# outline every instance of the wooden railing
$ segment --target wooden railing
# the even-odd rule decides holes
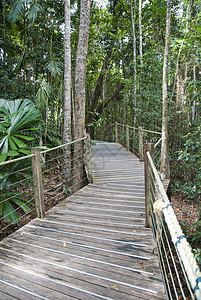
[[[165,283],[167,294],[169,299],[201,299],[201,275],[200,270],[193,255],[192,249],[183,233],[175,214],[170,201],[167,195],[166,190],[154,163],[154,144],[145,144],[145,181],[146,213],[146,226],[152,228],[154,234],[156,245],[155,251],[159,257],[161,268]]]
[[[123,128],[123,133],[125,137],[125,144],[124,142],[127,151],[130,151],[137,155],[140,161],[144,161],[144,143],[155,141],[154,147],[156,148],[160,144],[161,140],[162,133],[160,132],[145,129],[141,126],[138,127],[138,128],[130,126],[127,124],[121,124],[117,122],[115,122],[115,139],[116,143],[121,143],[119,138],[120,134],[119,127]],[[153,136],[151,137],[145,138],[145,134],[150,134]],[[134,146],[133,146],[131,150],[131,142],[132,140]],[[159,153],[160,155],[160,149],[156,157],[159,161],[158,155]],[[157,137],[159,134],[160,138],[158,139]],[[133,141],[133,136],[135,139],[135,141]],[[134,133],[132,136],[132,132]]]
[[[142,129],[142,127],[136,128],[115,122],[115,139],[118,144],[120,141],[119,135],[120,135],[119,127],[123,128],[122,132],[124,133],[124,143],[121,143],[126,147],[126,151],[130,150],[130,144],[132,140],[129,130],[134,130],[138,132],[135,135],[135,145],[138,144],[138,150],[134,149],[141,162],[144,159],[145,179],[145,201],[146,227],[152,228],[155,240],[155,247],[154,252],[158,255],[168,298],[169,299],[201,299],[201,274],[200,269],[193,255],[192,249],[183,233],[166,192],[169,180],[163,181],[160,178],[158,153],[160,156],[160,148],[155,156],[155,151],[160,144],[162,137],[154,143],[144,143],[144,138],[143,134],[146,132],[156,135],[161,135],[161,133],[155,131]],[[158,165],[156,166],[156,160]]]
[[[45,213],[45,206],[49,207],[48,202],[52,201],[56,197],[60,199],[65,198],[70,194],[78,189],[77,187],[83,186],[85,182],[92,183],[93,179],[91,159],[90,137],[87,135],[81,139],[70,142],[56,147],[41,151],[40,149],[32,149],[31,154],[27,156],[21,157],[0,163],[0,172],[5,175],[5,179],[2,175],[0,192],[2,215],[0,215],[1,226],[0,229],[0,233],[4,237],[9,227],[24,220],[28,214],[35,215],[40,218],[44,217]],[[63,167],[66,161],[66,157],[64,149],[68,147],[71,156],[67,158],[69,167],[68,172],[68,185],[65,184],[65,171]],[[84,151],[82,155],[76,151],[75,147],[77,143],[84,143],[83,147]],[[86,168],[80,168],[82,174],[75,174],[78,159]],[[23,162],[23,168],[16,165]],[[81,178],[79,183],[77,177]],[[10,208],[6,210],[6,205]]]

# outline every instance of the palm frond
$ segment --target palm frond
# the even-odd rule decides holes
[[[37,17],[38,15],[38,13],[42,12],[42,8],[39,4],[35,3],[32,3],[30,8],[29,11],[28,15],[28,19],[33,22]]]
[[[50,72],[53,77],[60,76],[64,73],[63,72],[64,67],[62,62],[59,62],[55,60],[50,60],[46,65],[46,69]]]
[[[46,110],[48,106],[48,99],[50,99],[51,98],[53,93],[52,92],[52,88],[48,82],[44,79],[40,79],[35,82],[35,85],[39,86],[36,94],[36,100],[38,107],[41,111],[46,111]]]
[[[10,11],[7,16],[8,21],[13,22],[13,23],[17,22],[24,12],[25,10],[25,0],[17,0],[13,1],[13,4]]]

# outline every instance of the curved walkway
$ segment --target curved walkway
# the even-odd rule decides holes
[[[44,219],[36,219],[25,226],[0,243],[0,299],[7,299],[122,299],[128,300],[133,299],[166,299],[157,256],[153,254],[154,244],[152,231],[144,227],[145,220],[144,199],[144,183],[143,166],[134,155],[126,151],[122,146],[112,143],[98,142],[92,149],[94,176],[94,184],[88,185],[66,200],[49,211]]]

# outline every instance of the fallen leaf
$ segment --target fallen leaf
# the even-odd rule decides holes
[[[142,267],[145,268],[146,266],[142,261]]]
[[[63,247],[66,247],[66,243],[64,241],[63,243]]]
[[[22,231],[21,236],[24,234]]]
[[[118,291],[117,285],[113,285],[115,286],[111,286],[111,288],[117,290]]]
[[[62,203],[60,204],[63,206],[68,206],[66,204]]]

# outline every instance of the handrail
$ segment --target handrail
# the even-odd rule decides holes
[[[138,128],[130,126],[131,125],[125,124],[121,124],[117,122],[115,122],[115,139],[117,144],[119,141],[119,139],[122,139],[122,134],[119,134],[118,126],[122,126],[122,128],[125,128],[125,133],[123,133],[125,139],[123,143],[126,147],[126,150],[129,151],[129,150],[134,153],[138,156],[140,161],[143,161],[144,157],[144,150],[143,133],[145,132],[160,135],[162,135],[162,133],[156,131],[144,129],[140,126]],[[133,140],[132,138],[133,145],[131,148],[131,135],[129,129],[139,130],[138,131],[136,134],[134,130],[133,133]],[[162,136],[156,144],[155,145],[155,149],[161,141],[162,140]],[[159,162],[159,160],[157,155],[157,159]]]
[[[10,160],[3,162],[0,163],[0,167],[1,166],[11,163],[23,160],[24,159],[30,158],[34,156],[34,154],[30,154],[30,155],[25,156]]]
[[[162,140],[162,137],[154,144],[154,147],[155,149]]]
[[[160,132],[149,130],[142,128],[142,131],[156,134],[162,135],[162,133]],[[128,125],[129,128],[133,129],[138,130],[138,128]],[[123,124],[116,122],[117,125],[122,126],[126,126],[126,124]]]
[[[201,300],[201,274],[189,244],[183,234],[180,226],[170,202],[166,193],[166,181],[163,183],[153,161],[152,156],[157,160],[157,164],[161,160],[158,158],[159,150],[157,155],[154,155],[154,150],[162,142],[162,137],[154,144],[149,143],[143,144],[143,132],[145,132],[162,135],[163,134],[156,131],[148,130],[139,127],[137,135],[133,135],[135,144],[135,151],[137,146],[140,160],[143,160],[144,149],[146,154],[144,158],[145,164],[145,182],[146,226],[152,228],[156,243],[159,259],[167,293],[170,299],[179,299],[182,295],[182,299],[186,299],[186,293],[190,296],[191,299],[197,299]],[[127,151],[129,148],[129,143],[131,140],[131,136],[128,129],[132,127],[125,124],[125,130],[123,133]],[[122,125],[116,122],[115,130],[116,142],[119,140],[118,125]]]
[[[22,161],[28,158],[33,158],[30,162],[23,167],[21,166],[12,173],[12,167],[10,173],[6,171],[5,176],[7,177],[15,175],[16,177],[14,183],[9,181],[4,183],[5,187],[0,189],[1,205],[7,205],[5,204],[11,201],[10,210],[0,215],[0,221],[10,222],[6,225],[2,222],[0,229],[0,233],[4,231],[15,222],[19,221],[29,213],[36,211],[37,217],[44,217],[45,213],[45,207],[48,202],[56,196],[51,192],[57,192],[58,197],[60,200],[67,197],[67,194],[73,193],[83,186],[86,182],[93,183],[93,178],[91,160],[90,137],[87,135],[82,138],[53,148],[42,151],[38,148],[32,148],[31,150],[32,154],[7,161],[0,164],[0,167],[5,165],[14,163],[18,161]],[[70,153],[70,157],[66,157],[66,154],[57,150],[69,145],[75,144],[84,140],[84,151],[80,151],[75,146],[74,149],[69,149]],[[46,156],[45,165],[42,164],[41,154],[49,153],[51,151],[51,155]],[[17,208],[12,206],[12,202],[17,204]],[[43,197],[45,193],[47,197]],[[82,167],[84,163],[85,168]]]
[[[59,149],[72,144],[76,143],[80,141],[82,141],[88,138],[86,136],[84,137],[74,141],[69,142],[65,144],[63,144],[59,146],[49,149],[39,152],[42,154],[55,150]]]
[[[136,130],[138,130],[138,128],[131,126],[128,125],[129,128]]]
[[[148,159],[149,163],[159,191],[158,195],[160,199],[158,201],[157,206],[160,206],[164,215],[165,221],[168,227],[174,245],[177,250],[182,262],[186,272],[188,279],[195,294],[197,299],[201,299],[201,274],[199,266],[198,266],[191,250],[191,248],[185,237],[179,224],[171,204],[166,193],[164,186],[161,180],[158,172],[155,166],[152,158],[149,152],[146,152]],[[160,201],[160,205],[159,204]]]
[[[162,133],[160,132],[158,132],[150,130],[142,129],[145,133],[146,132],[157,134],[162,135]]]
[[[63,144],[59,146],[45,150],[39,152],[42,154],[44,154],[51,151],[56,150],[69,145],[76,143],[83,140],[87,139],[87,137],[83,137],[83,138]],[[25,156],[10,160],[3,162],[0,163],[0,167],[1,166],[11,163],[23,160],[24,159],[31,158],[35,155],[34,154],[30,154],[30,155]]]

